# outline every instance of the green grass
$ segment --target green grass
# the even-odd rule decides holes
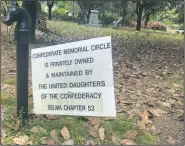
[[[5,84],[12,85],[16,85],[16,78],[9,78],[5,80]]]
[[[48,29],[49,28],[56,28],[61,30],[61,35],[70,36],[76,37],[78,38],[83,37],[89,37],[94,38],[94,37],[110,35],[115,38],[130,40],[131,39],[137,40],[143,43],[150,41],[151,41],[154,43],[166,42],[174,44],[178,44],[179,42],[183,43],[183,35],[177,35],[168,33],[160,32],[155,32],[152,30],[145,30],[143,29],[139,32],[136,31],[135,28],[131,28],[125,27],[117,29],[107,28],[87,27],[83,25],[79,25],[75,23],[71,22],[63,21],[59,21],[47,20]],[[149,34],[149,35],[146,34],[150,33]]]
[[[8,136],[3,140],[4,144],[13,144],[12,137],[19,133],[24,134],[22,135],[27,135],[32,142],[33,140],[33,144],[42,144],[40,140],[44,137],[50,137],[50,133],[53,129],[57,130],[59,140],[58,138],[57,144],[61,144],[65,141],[63,137],[62,137],[60,133],[61,129],[65,126],[69,130],[71,138],[71,139],[75,140],[76,144],[85,144],[87,140],[92,140],[92,139],[97,142],[98,138],[94,138],[89,134],[88,129],[85,125],[88,125],[87,121],[83,118],[77,118],[66,116],[58,116],[56,120],[49,120],[43,116],[39,117],[37,117],[29,120],[25,126],[16,131],[13,130],[8,127],[5,127],[6,131],[6,132]],[[137,129],[137,124],[136,126],[135,121],[129,120],[128,121],[128,117],[122,115],[118,115],[116,120],[106,121],[104,121],[98,128],[103,127],[105,130],[105,137],[104,141],[100,142],[103,144],[112,144],[111,138],[112,136],[113,135],[120,139],[122,139],[125,132],[129,130]],[[13,121],[11,117],[12,115],[13,105],[15,105],[15,98],[9,98],[8,94],[3,94],[1,98],[2,98],[2,103],[7,106],[5,115],[5,119],[2,123],[12,123]],[[155,144],[154,139],[151,135],[144,132],[140,134],[133,140],[138,144]],[[32,133],[28,130],[35,126],[39,126],[43,128],[48,132],[46,133]],[[12,100],[7,100],[10,99]]]
[[[16,98],[11,96],[7,93],[1,93],[1,104],[4,106],[8,106],[6,107],[12,106],[16,104]]]
[[[55,120],[49,120],[44,117],[41,117],[30,119],[26,126],[22,128],[18,131],[14,131],[8,128],[6,128],[8,136],[5,140],[6,144],[12,144],[12,136],[19,132],[28,135],[33,142],[33,144],[41,144],[41,137],[49,137],[50,130],[56,129],[58,133],[59,141],[56,143],[60,144],[64,142],[64,138],[61,136],[60,132],[63,127],[67,127],[71,135],[71,139],[75,140],[77,144],[85,144],[87,140],[93,140],[101,143],[102,144],[112,144],[111,136],[115,136],[119,139],[123,139],[124,134],[129,130],[137,130],[138,134],[133,140],[137,144],[142,144],[146,145],[151,144],[156,144],[155,137],[146,131],[140,130],[136,124],[135,120],[129,120],[127,116],[122,115],[118,115],[116,119],[112,120],[104,121],[99,127],[103,127],[105,130],[105,138],[102,142],[98,138],[94,138],[89,134],[88,129],[85,125],[89,123],[83,118],[77,118],[65,116],[60,116]],[[164,48],[169,49],[177,47],[179,48],[183,46],[183,35],[179,35],[166,33],[162,32],[154,32],[150,30],[143,30],[138,32],[133,28],[121,28],[117,29],[107,28],[103,28],[87,27],[83,25],[79,25],[75,23],[62,21],[51,21],[47,20],[48,28],[56,28],[60,30],[61,35],[67,38],[66,41],[69,37],[69,42],[76,40],[82,40],[86,39],[99,37],[104,36],[111,35],[113,40],[121,42],[123,45],[118,47],[127,48],[128,50],[132,50],[136,55],[138,50],[145,48],[149,48],[154,47],[151,49],[160,48]],[[11,97],[7,94],[2,94],[2,104],[7,107],[6,113],[6,117],[4,122],[10,122],[12,121],[11,117],[13,105],[15,105],[16,99]],[[40,126],[48,131],[46,134],[36,133],[32,133],[28,131],[35,126]],[[15,85],[16,83],[15,79],[9,79],[5,82],[10,85]],[[183,87],[179,88],[183,91],[184,89]]]
[[[123,139],[124,134],[128,131],[131,130],[137,130],[138,132],[137,136],[132,140],[138,144],[154,144],[156,143],[154,137],[150,134],[144,131],[140,132],[142,131],[138,129],[136,124],[133,120],[129,120],[127,116],[119,115],[118,115],[116,119],[116,120],[109,121],[105,121],[102,126],[102,127],[106,129],[105,132],[106,137],[105,139],[105,143],[103,144],[107,144],[112,143],[112,139],[111,141],[112,136],[114,136],[119,139]]]
[[[134,121],[128,120],[128,117],[120,116],[118,116],[116,120],[110,121],[105,121],[105,123],[103,123],[102,128],[103,126],[106,130],[107,139],[111,140],[112,135],[113,135],[120,139],[123,138],[123,134],[129,130],[132,130],[136,128],[136,124],[134,123],[132,122]]]
[[[156,144],[156,140],[155,140],[154,136],[153,136],[149,133],[145,131],[140,130],[138,133],[138,136],[137,137],[133,139],[137,144],[141,144],[145,145],[150,144]]]

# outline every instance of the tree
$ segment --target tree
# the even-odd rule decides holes
[[[147,4],[148,2],[144,0],[139,0],[135,1],[136,3],[136,7],[137,21],[136,30],[139,31],[140,31],[141,28],[142,16],[144,8]]]
[[[36,20],[37,14],[36,16],[37,10],[37,1],[27,1],[23,0],[22,2],[22,6],[25,8],[26,8],[30,15],[32,20],[32,29],[31,42],[34,43],[35,43],[35,32]]]
[[[141,25],[141,23],[143,11],[145,12],[145,25],[146,27],[150,19],[150,16],[155,13],[159,11],[163,11],[167,8],[169,8],[174,5],[174,0],[133,0],[134,3],[136,3],[136,9],[137,19],[137,23],[136,30],[139,31],[140,31]],[[181,0],[176,0],[179,1],[183,1]]]
[[[123,17],[122,21],[121,22],[121,26],[125,25],[124,24],[124,21],[127,14],[127,12],[128,4],[130,0],[118,0],[120,1],[116,0],[114,1],[113,2],[114,8],[118,10],[119,15]]]
[[[81,0],[77,1],[77,2],[80,7],[81,11],[81,18],[84,22],[84,24],[89,22],[90,14],[92,9],[97,9],[99,7],[103,6],[105,4],[106,0]],[[85,18],[87,18],[87,22],[86,23]]]
[[[184,2],[183,2],[179,4],[176,9],[176,14],[178,14],[178,16],[176,20],[176,23],[183,24],[184,22]]]
[[[53,4],[54,4],[54,0],[47,0],[48,12],[48,19],[51,20],[51,15]]]
[[[150,0],[150,1],[146,6],[145,4],[144,13],[145,13],[144,17],[145,19],[144,23],[144,27],[146,28],[152,14],[153,15],[154,15],[158,12],[162,11],[166,11],[169,6],[169,2],[168,1],[160,0]]]

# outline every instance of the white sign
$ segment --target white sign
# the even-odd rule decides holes
[[[32,82],[34,105],[34,112],[37,114],[68,115],[81,116],[93,116],[112,117],[116,116],[115,100],[114,89],[113,73],[112,62],[112,51],[111,36],[106,36],[108,37],[104,37],[87,40],[76,42],[40,48],[32,49],[31,53],[32,67]]]

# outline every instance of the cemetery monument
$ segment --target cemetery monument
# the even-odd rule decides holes
[[[98,15],[99,11],[95,10],[91,10],[91,12],[88,25],[89,26],[99,27],[100,25],[99,24]]]

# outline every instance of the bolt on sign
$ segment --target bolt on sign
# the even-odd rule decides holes
[[[115,99],[114,90],[113,72],[112,61],[112,51],[111,36],[107,36],[98,38],[69,43],[59,45],[44,47],[42,48],[32,49],[31,53],[32,67],[32,82],[34,105],[34,112],[37,114],[68,115],[79,116],[96,116],[115,117],[116,115]]]

